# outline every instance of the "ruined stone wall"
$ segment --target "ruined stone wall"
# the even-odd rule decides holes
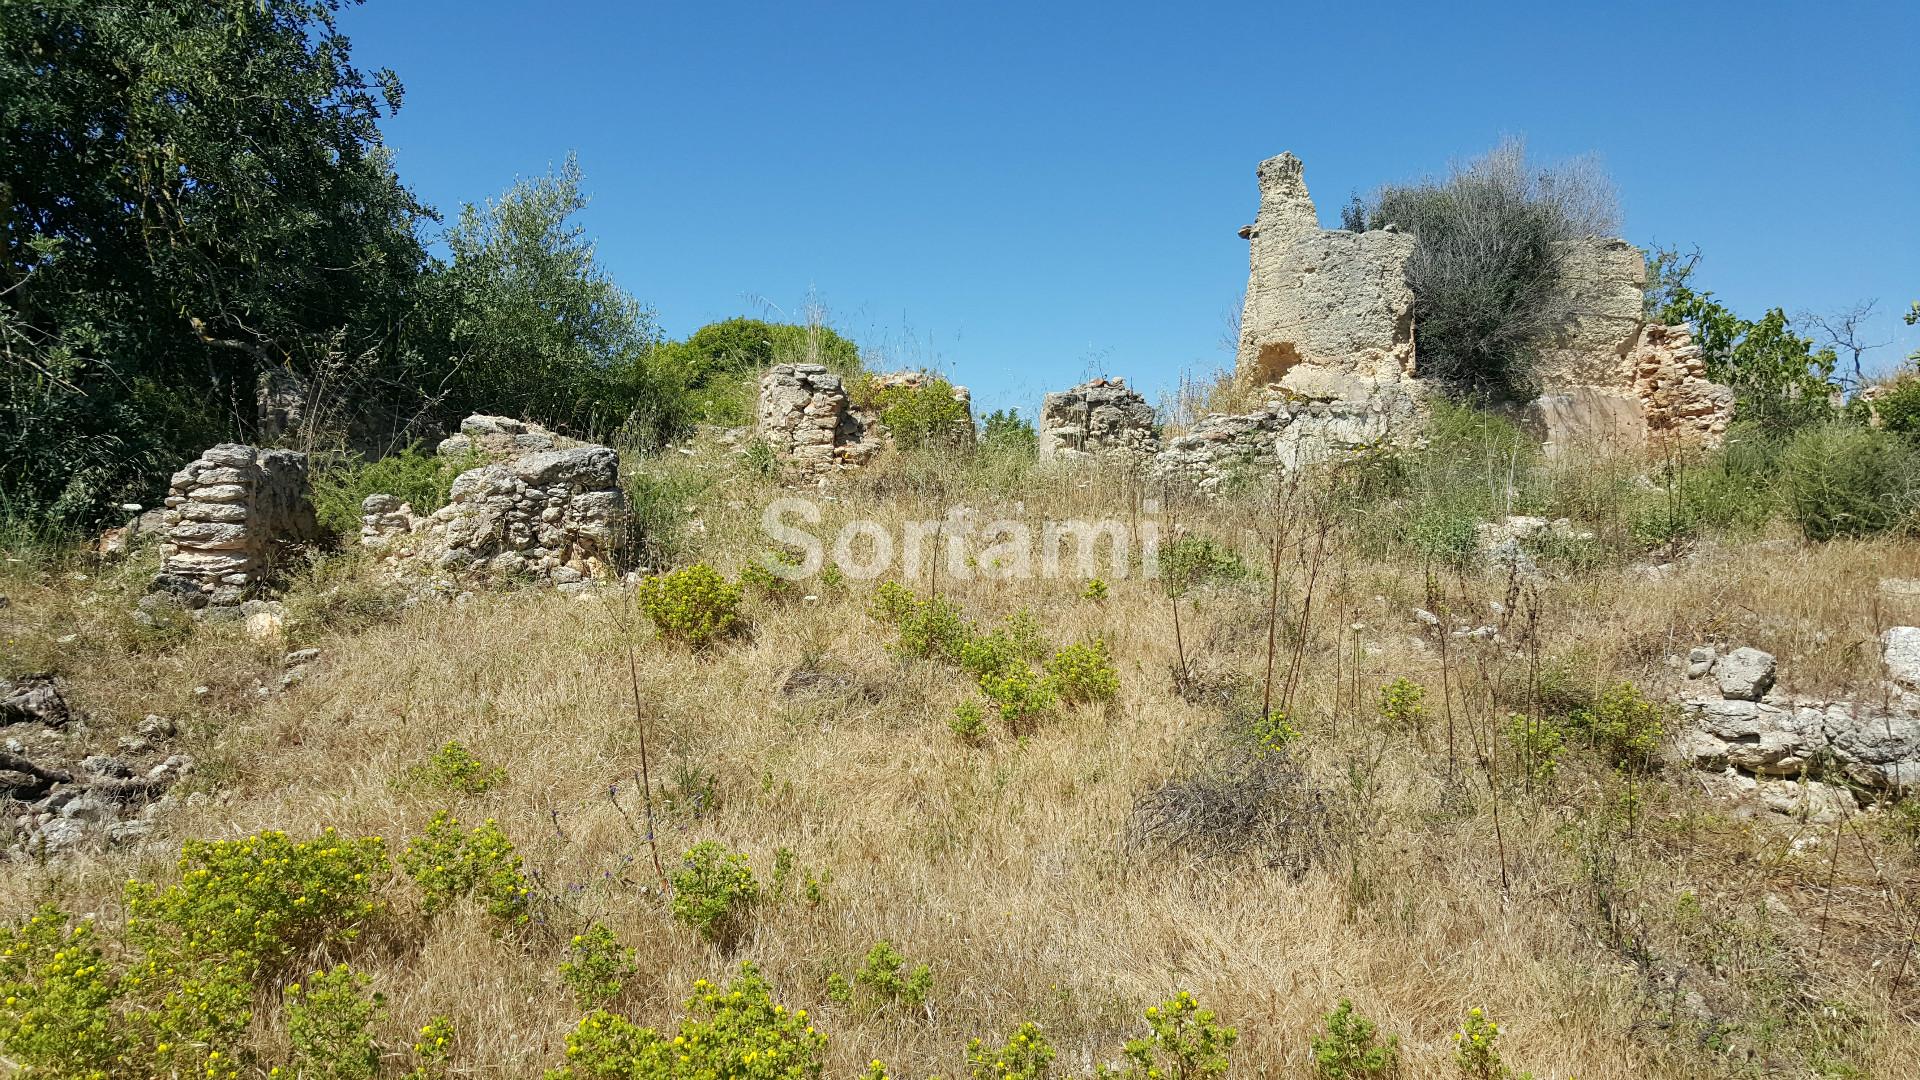
[[[1406,379],[1414,371],[1413,296],[1404,271],[1413,250],[1413,237],[1389,229],[1359,233],[1321,228],[1298,158],[1284,153],[1259,164],[1260,207],[1255,222],[1242,232],[1250,241],[1250,269],[1236,367],[1241,378],[1258,386],[1276,382],[1321,398],[1363,399],[1372,395],[1368,383]]]
[[[1627,357],[1638,341],[1644,321],[1646,275],[1644,251],[1618,238],[1589,237],[1563,245],[1562,275],[1572,300],[1570,313],[1539,358],[1535,371],[1542,390],[1548,392],[1579,386],[1627,389],[1630,385]]]
[[[495,460],[460,474],[451,484],[449,504],[421,517],[391,494],[373,494],[363,502],[361,543],[380,554],[399,577],[410,582],[455,584],[484,579],[519,578],[568,587],[613,575],[625,536],[627,503],[619,482],[619,455],[611,448],[560,438],[538,425],[503,417],[473,416],[463,422],[461,434],[442,441],[439,452],[450,457],[477,453]]]
[[[1152,456],[1160,447],[1153,406],[1119,379],[1097,378],[1068,390],[1045,395],[1037,429],[1038,455],[1041,461],[1087,458],[1119,458],[1138,461]]]
[[[1366,401],[1312,400],[1280,391],[1261,410],[1240,415],[1211,414],[1201,419],[1188,433],[1173,439],[1153,458],[1147,474],[1151,480],[1172,484],[1206,495],[1218,494],[1240,477],[1337,462],[1372,447],[1406,441],[1420,422],[1412,400],[1377,394]]]
[[[163,564],[152,589],[171,594],[191,608],[236,606],[246,599],[288,547],[316,539],[319,531],[310,499],[307,459],[304,454],[283,450],[263,450],[240,444],[224,443],[215,446],[173,475],[166,503],[165,538],[161,548]]]
[[[777,460],[802,479],[822,481],[839,472],[866,464],[879,449],[879,441],[870,431],[870,420],[855,413],[842,378],[818,364],[778,364],[769,369],[760,382],[756,430],[769,446]]]

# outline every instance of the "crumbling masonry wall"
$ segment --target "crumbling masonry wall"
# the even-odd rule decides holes
[[[225,443],[214,446],[173,475],[166,503],[165,538],[161,548],[163,564],[152,591],[172,594],[190,608],[238,606],[253,591],[289,546],[316,540],[319,530],[310,499],[307,458],[302,454],[285,450],[262,450],[248,445]]]
[[[1154,409],[1141,395],[1127,387],[1123,379],[1096,378],[1079,386],[1045,395],[1037,429],[1038,457],[1043,461],[1089,458],[1104,458],[1137,461],[1151,457],[1159,448]]]

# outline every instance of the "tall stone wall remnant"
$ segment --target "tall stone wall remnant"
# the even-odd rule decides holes
[[[836,473],[865,465],[881,447],[871,428],[871,418],[860,416],[853,407],[843,379],[820,364],[777,364],[761,378],[757,414],[757,433],[770,447],[776,459],[804,479],[822,482]]]
[[[1646,278],[1645,252],[1619,238],[1589,237],[1561,245],[1561,274],[1570,298],[1569,312],[1536,362],[1535,372],[1543,391],[1549,392],[1575,386],[1598,386],[1624,389],[1622,381],[1628,355],[1635,347],[1646,322],[1644,314]]]
[[[1260,204],[1255,222],[1241,232],[1250,242],[1250,268],[1236,366],[1241,379],[1255,385],[1278,384],[1319,398],[1362,399],[1371,396],[1372,383],[1399,381],[1414,374],[1413,294],[1404,269],[1414,250],[1414,237],[1391,229],[1358,232],[1322,229],[1297,156],[1285,152],[1258,165]]]
[[[156,577],[152,591],[171,594],[190,608],[239,606],[290,547],[317,539],[319,530],[310,498],[308,467],[306,455],[286,450],[264,450],[242,444],[224,443],[214,446],[173,475],[167,500],[161,571]]]
[[[1120,379],[1097,378],[1068,390],[1046,394],[1040,414],[1037,435],[1038,455],[1041,461],[1096,458],[1147,459],[1159,450],[1160,440],[1155,428],[1155,412],[1152,405]]]

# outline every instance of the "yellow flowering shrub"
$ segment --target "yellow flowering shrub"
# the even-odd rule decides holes
[[[1034,1022],[1026,1022],[1014,1031],[1003,1046],[995,1050],[977,1038],[970,1041],[966,1055],[969,1080],[1047,1080],[1057,1053]]]
[[[528,920],[529,885],[522,871],[522,862],[510,841],[492,818],[469,831],[462,828],[459,819],[444,809],[436,814],[422,834],[409,840],[402,862],[403,869],[423,890],[426,912],[433,914],[461,897],[472,896],[484,903],[489,914],[511,923],[524,923]]]
[[[817,1080],[822,1075],[827,1038],[810,1024],[805,1010],[789,1010],[772,999],[771,988],[752,964],[743,965],[740,974],[724,990],[703,979],[695,982],[693,995],[684,1001],[687,1015],[672,1038],[603,1009],[585,1017],[567,1038],[566,1065],[547,1073],[547,1080],[626,1080],[640,1076],[653,1080],[707,1080],[721,1076],[733,1080]]]

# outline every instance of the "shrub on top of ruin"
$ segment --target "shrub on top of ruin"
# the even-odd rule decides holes
[[[1889,432],[1840,421],[1801,428],[1793,437],[1781,457],[1779,478],[1788,515],[1808,539],[1818,541],[1913,530],[1920,521],[1920,446]]]
[[[717,571],[703,562],[679,570],[642,579],[636,590],[637,600],[662,637],[679,641],[695,649],[702,649],[742,628],[743,624],[738,612],[743,590],[738,584],[730,583]]]
[[[751,423],[755,379],[771,365],[783,363],[818,363],[847,378],[856,377],[863,368],[858,345],[824,323],[824,312],[810,311],[807,324],[779,323],[739,316],[701,326],[684,341],[663,343],[653,347],[652,363],[670,372],[687,387],[690,416],[701,422],[727,427]]]
[[[1401,1061],[1398,1036],[1389,1035],[1381,1040],[1374,1022],[1356,1014],[1349,999],[1343,998],[1325,1020],[1325,1032],[1313,1040],[1311,1047],[1314,1074],[1321,1080],[1390,1080],[1399,1074]]]
[[[1612,186],[1592,162],[1580,160],[1544,169],[1529,165],[1523,142],[1508,139],[1484,156],[1455,167],[1446,179],[1383,188],[1374,196],[1365,218],[1372,229],[1393,225],[1415,236],[1415,248],[1405,271],[1415,297],[1415,339],[1420,372],[1470,396],[1531,397],[1534,360],[1576,309],[1565,266],[1570,242],[1613,232],[1619,215]]]
[[[875,409],[881,422],[892,435],[897,445],[907,449],[950,444],[964,440],[967,427],[971,423],[967,405],[954,397],[954,386],[945,378],[931,377],[921,386],[892,386],[881,389],[856,388],[856,396]]]
[[[481,464],[481,456],[475,453],[444,457],[413,444],[397,453],[369,461],[355,454],[335,459],[311,470],[312,499],[318,521],[327,532],[340,537],[356,536],[361,526],[362,504],[370,494],[388,494],[411,506],[414,514],[428,515],[449,503],[451,484],[459,474]]]

